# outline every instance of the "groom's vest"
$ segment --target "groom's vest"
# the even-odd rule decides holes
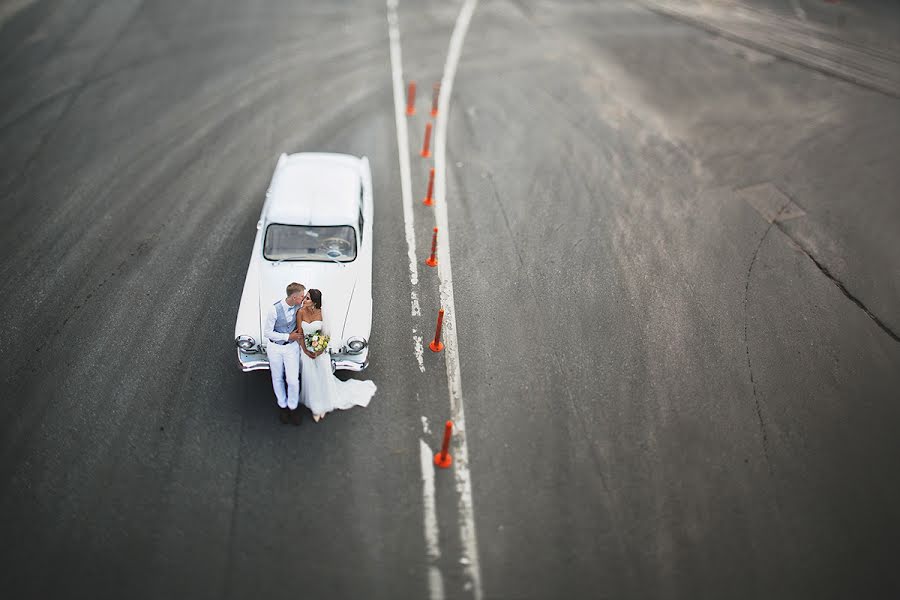
[[[276,312],[276,317],[273,329],[275,332],[288,334],[294,331],[296,327],[294,319],[289,318],[288,314],[280,300],[274,304]],[[290,342],[274,342],[283,345]]]

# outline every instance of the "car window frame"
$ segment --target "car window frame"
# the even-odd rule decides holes
[[[278,225],[288,227],[306,227],[329,228],[341,228],[348,227],[352,230],[356,230],[353,224],[322,225],[272,222],[268,222],[264,228],[261,243],[261,252],[263,259],[271,263],[283,262],[300,263],[312,263],[333,264],[337,262],[341,264],[349,264],[355,262],[359,257],[362,244],[358,241],[353,260],[344,261],[337,261],[329,259],[320,260],[299,258],[291,259],[272,259],[266,256],[266,242],[269,228],[274,225]]]
[[[359,216],[359,228],[358,232],[359,238],[359,242],[360,248],[362,245],[365,219],[364,221],[364,206],[365,204],[364,199],[365,187],[361,182],[360,187]]]

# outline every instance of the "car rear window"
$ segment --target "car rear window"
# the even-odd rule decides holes
[[[352,262],[356,257],[357,249],[355,231],[352,226],[313,226],[272,224],[267,227],[264,243],[264,258],[274,261],[282,260],[289,261]]]

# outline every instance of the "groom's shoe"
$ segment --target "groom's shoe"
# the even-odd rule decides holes
[[[291,412],[288,408],[284,407],[285,408],[280,408],[280,420],[282,424],[288,424]]]
[[[289,410],[290,414],[290,420],[293,425],[298,426],[301,424],[302,416],[299,409]]]

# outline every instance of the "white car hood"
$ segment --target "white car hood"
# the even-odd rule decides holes
[[[335,348],[339,348],[344,339],[343,327],[347,316],[358,273],[356,262],[344,263],[344,267],[332,262],[289,262],[273,263],[263,259],[259,266],[260,327],[264,333],[266,315],[270,307],[277,301],[284,299],[287,285],[292,282],[302,283],[307,289],[319,289],[322,293],[322,309],[326,333],[332,337]]]

